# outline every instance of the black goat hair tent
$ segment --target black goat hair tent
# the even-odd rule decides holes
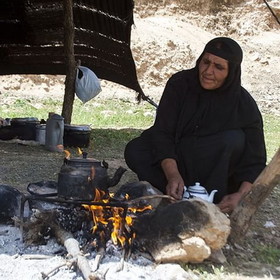
[[[63,0],[0,0],[0,75],[21,74],[66,74],[66,58],[64,44],[64,23]],[[131,27],[133,23],[133,12],[134,4],[133,0],[73,0],[74,49],[75,61],[80,60],[81,64],[91,69],[100,78],[120,84],[134,90],[144,96],[137,79],[136,69],[130,46]]]

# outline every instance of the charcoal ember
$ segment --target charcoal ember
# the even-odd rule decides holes
[[[15,188],[7,185],[0,185],[0,222],[3,223],[11,222],[12,221],[12,217],[17,216],[19,216],[20,210],[21,199],[23,196],[23,194]]]
[[[89,214],[89,212],[80,207],[75,207],[73,208],[66,208],[56,209],[55,215],[56,223],[63,228],[63,229],[72,233],[74,233],[83,229],[84,225],[89,223],[90,224],[92,220]]]

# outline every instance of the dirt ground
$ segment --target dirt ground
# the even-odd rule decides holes
[[[132,31],[132,49],[136,64],[139,80],[146,94],[158,102],[166,80],[175,72],[185,68],[192,67],[207,41],[216,36],[230,36],[238,41],[244,50],[243,75],[243,84],[254,97],[263,113],[280,114],[279,54],[280,38],[280,29],[273,17],[262,1],[245,1],[242,5],[225,8],[214,14],[201,15],[197,11],[187,12],[182,11],[178,5],[174,4],[162,9],[152,5],[146,6],[136,6],[135,25]],[[265,245],[280,249],[280,203],[280,191],[278,186],[266,200],[257,213],[244,242],[234,247],[228,246],[223,250],[229,262],[227,268],[238,275],[235,279],[242,279],[242,276],[249,276],[253,279],[264,277],[280,278],[280,262],[276,265],[269,265],[259,260],[259,254],[256,247]],[[48,152],[41,146],[19,143],[0,142],[0,183],[14,186],[23,191],[30,182],[37,182],[43,179],[56,181],[58,173],[63,161],[64,154]],[[42,98],[53,96],[60,98],[63,94],[63,77],[50,77],[41,75],[41,77],[24,76],[0,77],[0,93],[10,92],[6,100],[0,99],[1,105],[18,96],[26,97],[30,95]],[[130,99],[133,103],[134,93],[128,89],[102,81],[103,91],[99,98],[121,97]],[[122,155],[118,154],[115,158],[106,159],[113,170],[120,165],[126,167]],[[137,179],[134,174],[128,170],[122,178],[120,184]],[[275,10],[279,12],[280,8],[278,1],[271,1]]]
[[[269,277],[276,279],[280,278],[280,265],[270,265],[259,259],[259,251],[255,248],[263,246],[280,249],[280,222],[279,218],[280,204],[279,206],[280,191],[278,186],[266,200],[254,217],[252,224],[243,242],[234,246],[230,245],[225,246],[223,250],[228,262],[224,267],[234,275],[238,275],[236,279],[246,279],[245,276],[262,278]],[[43,146],[35,146],[16,143],[10,143],[0,142],[0,154],[1,152],[0,165],[1,183],[7,184],[15,187],[25,193],[29,183],[35,183],[44,180],[53,180],[57,181],[59,171],[63,161],[64,154],[48,152]],[[118,158],[110,158],[105,160],[109,163],[109,176],[112,176],[116,169],[120,166],[126,167],[123,159],[120,154]],[[119,183],[115,188],[127,182],[132,182],[136,180],[135,174],[128,170],[124,174]],[[205,269],[211,270],[211,263],[206,262]]]

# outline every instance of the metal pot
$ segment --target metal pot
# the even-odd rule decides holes
[[[97,189],[107,192],[109,187],[115,186],[120,180],[123,174],[127,170],[122,167],[118,168],[112,178],[109,178],[107,173],[108,165],[105,161],[101,162],[96,160],[92,158],[73,158],[71,159],[65,159],[64,163],[58,175],[58,196],[65,198],[80,200],[92,200],[95,198],[96,190]]]
[[[24,118],[13,118],[11,121],[11,128],[16,136],[17,137],[22,140],[36,140],[36,126],[40,123],[38,119],[33,117],[28,117]]]
[[[40,143],[41,145],[45,145],[46,139],[46,124],[41,124],[36,126],[36,141]]]
[[[65,124],[64,129],[64,139],[63,137],[65,147],[79,147],[81,148],[88,147],[90,142],[90,137],[91,129],[89,125],[77,125]]]

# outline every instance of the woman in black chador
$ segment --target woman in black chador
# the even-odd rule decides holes
[[[262,118],[256,103],[249,93],[241,85],[241,74],[242,50],[237,42],[229,38],[219,37],[208,42],[193,69],[181,71],[175,74],[168,80],[158,107],[156,119],[153,126],[127,144],[125,151],[125,160],[130,169],[134,171],[141,181],[147,181],[163,192],[177,199],[182,199],[184,186],[190,186],[198,182],[210,192],[213,188],[218,190],[214,200],[223,212],[230,213],[238,203],[243,195],[249,192],[254,181],[266,165],[266,153],[264,139]]]

